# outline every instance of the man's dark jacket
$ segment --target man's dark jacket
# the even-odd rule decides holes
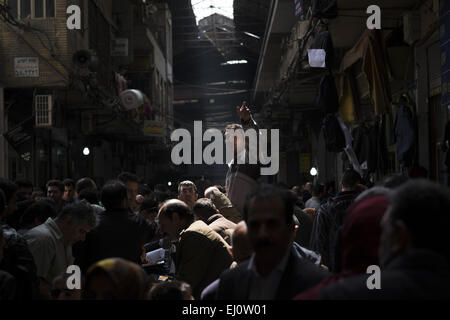
[[[75,259],[75,263],[85,270],[95,262],[112,257],[125,259],[135,263],[140,264],[144,244],[155,235],[156,228],[140,216],[123,209],[124,210],[105,211],[98,214],[96,227],[87,234],[85,242],[80,243],[74,253]]]
[[[352,277],[323,289],[320,295],[320,299],[343,300],[418,300],[431,299],[435,300],[450,299],[450,261],[446,258],[430,251],[420,250],[416,250],[395,259],[385,268],[381,270],[380,283],[381,289],[368,289],[367,282],[372,283],[372,279],[369,279],[373,274]]]
[[[326,266],[333,272],[338,272],[340,269],[341,260],[340,243],[340,228],[342,227],[345,215],[347,210],[358,194],[356,191],[339,192],[335,197],[331,198],[320,207],[313,223],[310,244],[310,249],[319,253],[322,258],[322,263]]]
[[[287,264],[282,276],[275,296],[275,300],[290,300],[296,295],[312,287],[320,282],[324,278],[329,275],[326,271],[315,265],[311,262],[305,259],[300,258],[293,247],[291,249]],[[252,275],[252,271],[248,269],[250,260],[246,260],[233,269],[227,270],[220,275],[220,281],[218,293],[218,300],[248,300],[250,292],[250,284]]]
[[[15,296],[15,300],[30,300],[37,299],[39,294],[39,280],[37,274],[37,270],[33,256],[29,250],[26,240],[12,228],[4,224],[3,234],[4,232],[4,256],[0,265],[0,269],[5,271],[15,278],[16,285]]]

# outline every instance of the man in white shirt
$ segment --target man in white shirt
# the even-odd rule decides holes
[[[56,219],[49,218],[45,223],[30,230],[26,235],[29,249],[34,258],[37,269],[37,273],[40,279],[42,285],[51,285],[54,278],[66,272],[68,266],[72,265],[74,260],[72,253],[72,245],[80,241],[84,241],[86,235],[95,225],[95,218],[93,210],[89,204],[80,201],[79,203],[71,204],[64,207]]]
[[[242,215],[245,200],[248,193],[258,185],[258,180],[260,177],[260,165],[258,161],[254,164],[250,163],[251,157],[258,159],[258,154],[250,155],[251,148],[249,144],[251,143],[250,138],[247,144],[244,133],[251,129],[254,129],[257,139],[259,133],[259,129],[251,114],[250,110],[244,101],[242,106],[237,108],[237,112],[240,118],[241,124],[231,124],[226,127],[225,138],[227,149],[233,148],[234,153],[233,158],[228,164],[228,169],[225,180],[227,195],[234,207]],[[252,142],[257,144],[257,141]]]
[[[291,300],[298,293],[310,288],[320,282],[328,273],[306,259],[300,258],[293,246],[295,234],[295,226],[293,217],[295,198],[289,190],[282,189],[269,185],[261,185],[248,196],[244,209],[244,215],[248,228],[248,235],[254,251],[250,259],[241,263],[234,269],[225,271],[220,278],[218,294],[218,299],[241,300],[269,300],[276,299]]]

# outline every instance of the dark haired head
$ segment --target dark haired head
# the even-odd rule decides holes
[[[350,169],[345,170],[341,182],[343,187],[349,189],[354,189],[358,183],[359,184],[361,182],[361,178],[360,174],[353,169],[349,168]]]
[[[158,202],[159,205],[163,203],[167,200],[171,199],[171,195],[167,192],[161,192],[157,191],[153,193],[153,199]]]
[[[192,290],[189,284],[184,282],[176,281],[172,281],[170,282],[166,282],[157,284],[153,286],[149,293],[149,300],[166,300],[170,301],[185,300],[192,300]]]
[[[2,215],[7,206],[7,203],[5,194],[1,188],[0,191],[0,222],[2,218]]]
[[[145,210],[148,213],[153,213],[158,212],[158,202],[154,199],[148,198],[150,199],[145,199],[142,203],[140,207],[140,210],[141,212]]]
[[[138,187],[138,194],[139,194],[145,197],[146,196],[150,196],[152,193],[151,189],[146,185],[144,184],[140,184]]]
[[[86,177],[78,180],[76,184],[75,189],[78,195],[83,189],[90,188],[97,189],[97,187],[95,183],[91,178]]]
[[[18,179],[20,180],[16,180],[15,184],[16,184],[18,188],[17,195],[17,200],[18,202],[28,200],[30,200],[32,195],[33,188],[33,184],[29,180],[23,179]]]
[[[313,186],[312,191],[312,195],[317,197],[318,196],[319,196],[325,192],[325,186],[322,184],[317,184]]]
[[[407,229],[410,239],[413,248],[431,250],[444,256],[450,259],[450,242],[446,236],[450,227],[450,190],[444,186],[422,179],[410,181],[394,190],[390,198],[390,208],[389,208],[386,221],[389,226],[387,230],[392,230],[391,234],[396,233],[397,222],[403,222]]]
[[[44,197],[45,197],[45,196],[44,192],[40,191],[34,191],[32,194],[31,198],[34,200],[39,200]]]
[[[97,190],[92,188],[85,188],[87,189],[83,189],[78,196],[78,198],[81,202],[81,200],[85,200],[91,204],[97,204],[98,206],[99,198],[99,194]]]
[[[18,189],[17,185],[11,181],[6,179],[0,178],[0,189],[3,190],[4,193],[6,198],[6,203],[8,203],[17,191]]]
[[[7,211],[6,215],[9,215],[16,211],[17,207],[16,201],[17,197],[16,196],[18,188],[17,188],[16,184],[9,180],[4,179],[0,178],[0,190],[3,190],[5,197],[7,209]]]
[[[135,174],[127,172],[123,172],[116,178],[120,181],[125,184],[128,182],[134,182],[138,183],[139,181],[137,180],[139,180],[137,176]]]
[[[103,187],[101,193],[101,201],[106,210],[113,210],[124,209],[123,205],[123,201],[127,199],[127,190],[125,186],[121,181],[117,180],[113,180],[107,182]]]
[[[74,180],[70,179],[65,179],[63,182],[64,186],[73,187],[75,188],[75,184]]]
[[[212,216],[218,213],[218,211],[212,200],[205,198],[201,198],[196,201],[193,207],[193,211],[196,216],[202,220],[205,221]]]
[[[24,214],[21,219],[21,227],[26,228],[33,227],[35,223],[38,225],[44,223],[49,218],[56,218],[57,213],[53,205],[52,205],[47,201],[41,200],[36,202],[35,202],[25,210]]]
[[[64,193],[64,184],[59,180],[52,180],[48,181],[46,185],[46,189],[47,189],[51,186],[57,187],[61,192],[62,193]]]
[[[266,184],[262,184],[248,194],[244,207],[244,218],[247,223],[248,221],[248,214],[250,205],[253,201],[273,199],[279,197],[284,205],[285,220],[287,224],[293,224],[294,207],[296,202],[295,196],[289,189],[285,189],[277,187],[272,185]]]

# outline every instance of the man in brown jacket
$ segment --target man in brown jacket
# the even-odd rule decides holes
[[[201,198],[195,202],[193,209],[194,217],[195,215],[196,220],[201,220],[206,223],[209,227],[219,234],[230,246],[231,244],[231,236],[236,226],[236,224],[229,220],[224,217],[217,209],[211,200],[206,198]]]
[[[211,187],[205,190],[205,198],[210,199],[222,215],[227,219],[231,221],[236,224],[243,220],[241,215],[233,206],[231,202],[228,197],[224,194],[216,187]]]
[[[188,206],[183,202],[179,200],[169,200],[163,204],[158,213],[158,219],[160,226],[160,231],[163,236],[167,236],[174,242],[176,247],[175,261],[175,277],[177,280],[184,281],[190,284],[193,290],[193,294],[196,299],[199,298],[202,291],[205,287],[218,278],[223,271],[229,268],[232,263],[232,258],[229,251],[230,246],[223,240],[223,238],[202,221],[194,221],[194,216]]]

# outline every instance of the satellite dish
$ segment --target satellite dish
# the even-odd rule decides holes
[[[127,110],[132,110],[138,108],[144,104],[144,96],[142,92],[138,90],[130,89],[131,90],[126,90],[122,92],[120,96],[123,107]]]

